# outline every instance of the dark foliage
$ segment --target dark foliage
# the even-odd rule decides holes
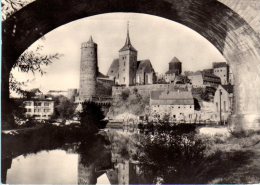
[[[130,94],[130,90],[128,89],[124,90],[121,92],[121,97],[123,100],[127,100]]]
[[[76,106],[72,100],[70,100],[66,97],[61,95],[62,96],[55,97],[51,97],[53,98],[55,107],[54,108],[54,113],[52,117],[52,119],[61,119],[65,121],[67,119],[72,119],[75,114],[75,112]]]
[[[106,124],[107,123],[103,120],[105,117],[100,105],[97,104],[93,102],[84,102],[82,105],[82,112],[79,113],[80,120],[82,127],[88,131],[90,133],[94,133],[98,132],[98,128],[99,129],[105,128]]]
[[[148,136],[146,137],[144,146],[138,158],[141,163],[141,167],[145,174],[150,177],[151,181],[150,183],[156,183],[158,177],[162,178],[164,183],[186,183],[197,182],[196,180],[198,171],[196,170],[204,156],[205,151],[206,147],[204,143],[200,140],[195,138],[193,134],[182,134],[180,135],[169,132],[167,133],[162,133],[154,135],[152,139]]]

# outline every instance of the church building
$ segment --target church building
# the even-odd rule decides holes
[[[153,84],[156,80],[155,72],[149,59],[137,61],[137,58],[138,52],[132,45],[130,40],[129,31],[129,25],[127,28],[127,35],[126,40],[124,45],[119,51],[119,58],[114,60],[111,65],[109,69],[107,74],[110,78],[115,80],[115,84],[120,85],[128,86],[137,85],[142,85]]]

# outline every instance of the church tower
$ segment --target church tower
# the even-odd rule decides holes
[[[129,24],[127,24],[127,35],[125,44],[119,51],[119,64],[118,83],[120,85],[124,85],[128,86],[130,85],[134,85],[136,80],[135,79],[136,75],[137,63],[137,51],[131,44],[129,33]]]
[[[97,44],[93,42],[92,36],[91,36],[88,42],[86,42],[82,43],[81,48],[81,54],[80,73],[80,80],[79,97],[80,101],[88,101],[92,100],[92,97],[96,95],[96,89],[97,83],[96,79],[98,71],[97,56]]]

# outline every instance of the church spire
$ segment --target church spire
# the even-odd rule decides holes
[[[129,20],[127,23],[127,36],[125,45],[131,45],[131,43],[129,33]]]
[[[124,44],[123,48],[122,48],[118,51],[130,50],[137,51],[131,44],[129,33],[129,20],[127,23],[127,35],[125,45]]]
[[[93,43],[93,40],[92,35],[91,35],[88,42]]]

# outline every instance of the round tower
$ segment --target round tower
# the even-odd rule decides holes
[[[88,42],[86,42],[82,43],[81,48],[81,54],[80,73],[80,81],[79,96],[81,101],[86,101],[92,100],[93,96],[97,95],[96,94],[96,89],[97,83],[96,79],[98,71],[97,56],[97,44],[93,42],[92,36],[91,36]]]
[[[180,75],[182,72],[182,64],[179,60],[179,59],[175,57],[170,61],[169,66],[169,71],[170,71],[176,74],[176,75]]]

